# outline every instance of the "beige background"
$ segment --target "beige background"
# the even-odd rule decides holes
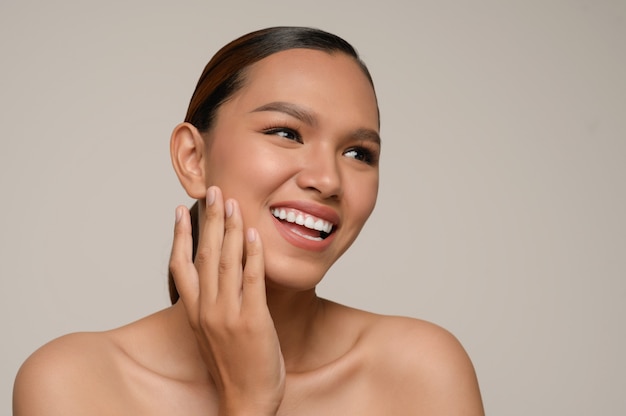
[[[13,378],[21,362],[44,342],[70,331],[99,330],[120,325],[167,306],[166,273],[175,205],[187,202],[169,165],[168,142],[171,129],[183,117],[190,94],[204,64],[219,46],[245,32],[271,25],[311,25],[335,32],[354,44],[369,65],[377,86],[382,114],[383,159],[380,203],[360,239],[319,288],[324,296],[376,312],[420,317],[440,324],[458,335],[475,363],[489,415],[626,415],[626,80],[626,1],[329,1],[87,1],[3,0],[0,7],[0,189],[3,195],[0,222],[0,319],[2,338],[0,414],[9,414]]]

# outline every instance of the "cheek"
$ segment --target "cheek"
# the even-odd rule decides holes
[[[268,192],[277,187],[288,179],[292,170],[289,158],[280,157],[279,152],[274,151],[253,140],[240,140],[234,139],[230,141],[224,140],[214,143],[207,160],[207,182],[221,187],[226,197],[233,197],[243,204],[246,200],[266,197]]]
[[[368,180],[363,180],[359,181],[361,186],[351,188],[351,197],[352,205],[355,209],[355,218],[360,224],[362,226],[371,214],[375,206],[377,200],[378,186],[378,176],[371,178]]]

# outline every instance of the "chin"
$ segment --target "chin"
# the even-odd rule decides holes
[[[324,267],[320,264],[311,264],[310,262],[288,261],[273,262],[270,260],[266,260],[266,284],[268,288],[296,291],[304,291],[314,289],[321,281],[328,270],[328,267]]]

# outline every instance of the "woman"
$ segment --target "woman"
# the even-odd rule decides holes
[[[315,288],[329,268],[353,242],[375,206],[378,186],[380,144],[378,106],[370,75],[352,47],[340,38],[315,29],[280,27],[253,32],[223,47],[207,65],[194,92],[185,121],[174,129],[170,143],[173,166],[186,192],[200,202],[191,210],[177,207],[170,270],[171,307],[121,328],[101,333],[72,334],[53,341],[34,353],[19,370],[14,393],[14,415],[256,415],[483,415],[477,382],[470,360],[456,339],[440,327],[415,319],[381,316],[350,308],[316,297]]]

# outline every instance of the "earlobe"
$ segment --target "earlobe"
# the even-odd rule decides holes
[[[189,123],[183,122],[176,126],[172,133],[170,144],[170,151],[172,163],[181,184],[191,198],[197,199],[201,199],[205,197],[207,187],[205,182],[204,167],[204,139],[196,127]]]

